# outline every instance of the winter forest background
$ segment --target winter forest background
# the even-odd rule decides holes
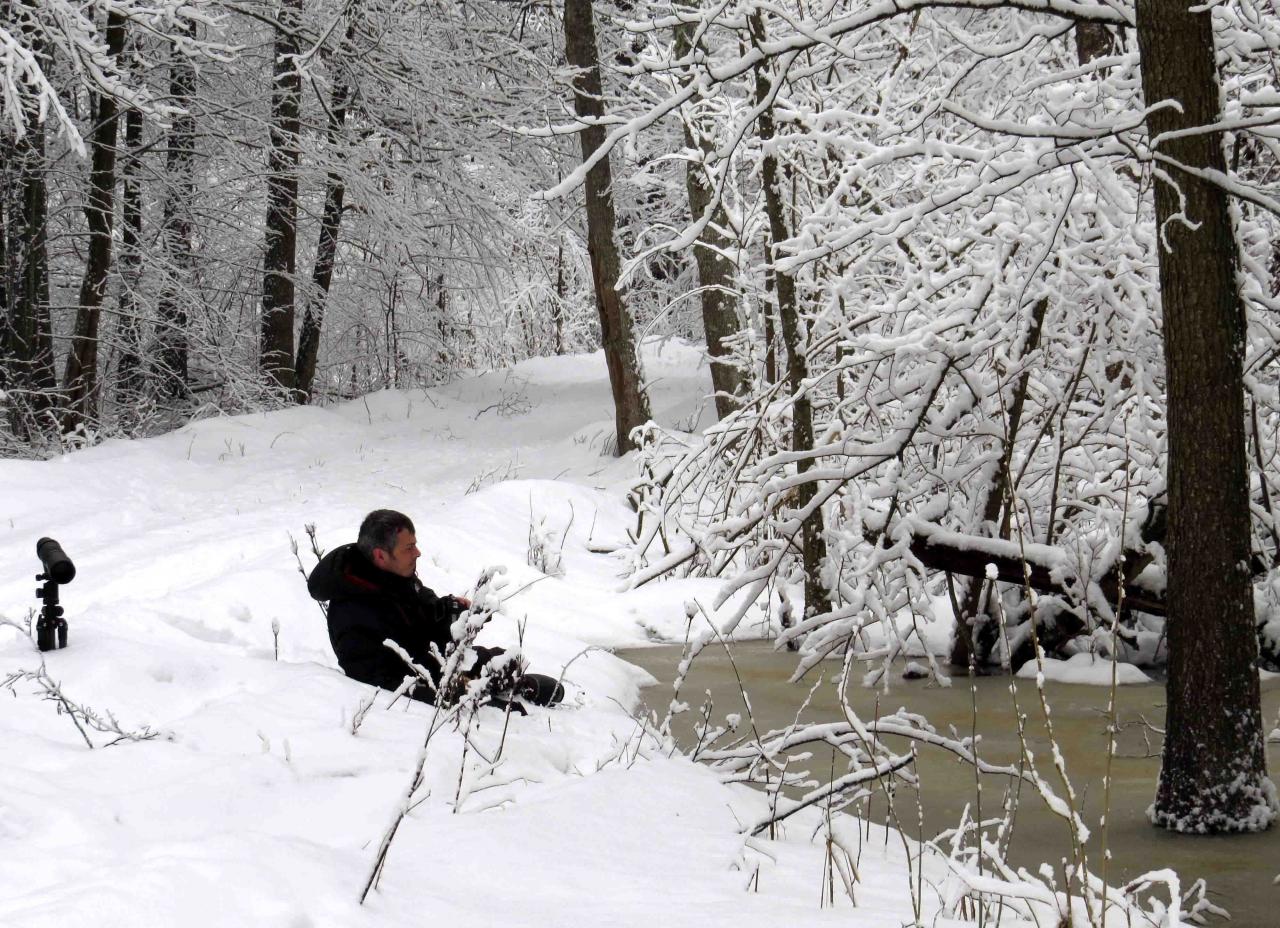
[[[1042,0],[642,3],[132,0],[0,0],[0,455],[45,458],[114,437],[152,435],[219,414],[346,400],[539,356],[605,348],[618,420],[612,451],[636,451],[634,584],[670,575],[727,577],[726,598],[774,603],[804,665],[863,642],[873,625],[891,630],[863,655],[887,667],[940,596],[962,620],[934,674],[1093,650],[1169,669],[1171,718],[1157,816],[1176,829],[1260,828],[1273,818],[1254,665],[1280,668],[1280,390],[1279,8],[1273,0],[1237,0],[1190,12],[1182,2]],[[702,341],[711,357],[718,423],[703,433],[652,424],[636,344],[655,335]]]

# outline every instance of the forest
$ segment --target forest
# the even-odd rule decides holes
[[[927,618],[941,594],[959,617],[954,643],[929,669],[937,677],[1011,668],[1036,655],[1097,651],[1168,672],[1169,728],[1154,820],[1179,831],[1256,831],[1275,818],[1255,667],[1280,667],[1280,82],[1280,10],[1274,0],[1234,0],[1193,7],[1181,0],[716,0],[707,3],[324,0],[0,0],[0,457],[49,458],[115,438],[150,437],[211,416],[344,401],[540,356],[604,349],[617,421],[611,452],[636,455],[634,584],[671,576],[727,579],[721,602],[776,602],[802,670],[861,643],[874,625],[893,633],[861,656],[886,668],[910,643],[901,616]],[[657,336],[699,341],[710,359],[717,423],[701,433],[652,421],[638,345]]]

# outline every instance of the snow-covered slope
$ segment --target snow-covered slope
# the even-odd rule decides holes
[[[78,576],[63,589],[71,646],[44,656],[47,673],[68,698],[135,732],[148,725],[160,738],[109,745],[115,736],[89,730],[94,750],[34,680],[10,675],[39,669],[41,656],[18,629],[0,626],[0,676],[13,692],[0,692],[0,926],[216,926],[712,924],[899,924],[911,911],[900,842],[869,842],[856,909],[818,910],[823,850],[801,823],[783,841],[746,841],[739,824],[758,817],[759,795],[721,785],[705,770],[658,750],[630,715],[646,675],[600,648],[683,634],[685,599],[711,600],[717,587],[706,581],[672,582],[619,593],[621,560],[602,551],[622,542],[630,514],[621,501],[632,465],[605,455],[613,422],[603,359],[597,356],[538,360],[429,391],[388,392],[332,409],[307,408],[199,422],[153,441],[113,442],[51,462],[0,461],[0,616],[22,625],[34,605],[35,539],[55,536],[77,564]],[[378,888],[362,907],[357,901],[384,832],[409,780],[432,709],[380,699],[353,735],[352,716],[372,691],[337,672],[320,611],[308,598],[289,541],[298,538],[305,567],[313,564],[303,526],[312,522],[326,548],[351,540],[361,515],[378,506],[404,510],[417,522],[423,580],[440,591],[464,592],[486,566],[504,565],[507,601],[481,642],[510,645],[524,626],[524,650],[537,670],[567,676],[568,704],[511,720],[506,736],[498,710],[481,711],[464,759],[462,734],[446,729],[431,743],[421,800],[399,831]],[[647,369],[663,424],[695,425],[710,380],[695,350],[672,344],[648,352]],[[525,563],[531,520],[562,550],[564,576],[548,578]]]

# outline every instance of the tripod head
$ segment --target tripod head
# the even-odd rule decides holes
[[[36,581],[44,581],[43,586],[37,589],[35,595],[42,600],[42,607],[36,627],[37,647],[42,651],[65,648],[67,644],[67,627],[63,607],[59,604],[58,585],[71,582],[76,573],[75,566],[56,540],[46,537],[37,541],[36,552],[44,571],[36,576]]]

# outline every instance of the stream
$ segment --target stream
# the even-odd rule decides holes
[[[1113,887],[1154,868],[1173,867],[1185,887],[1198,878],[1206,879],[1212,900],[1232,913],[1231,925],[1261,928],[1280,925],[1280,886],[1273,882],[1280,873],[1280,824],[1263,833],[1217,837],[1178,835],[1150,825],[1145,813],[1155,794],[1164,711],[1164,686],[1157,684],[1119,686],[1117,691],[1118,749],[1112,763],[1111,810],[1106,838],[1110,858],[1106,878]],[[749,695],[760,732],[787,727],[820,673],[825,677],[804,717],[808,722],[842,719],[836,692],[841,662],[827,661],[798,683],[789,683],[798,655],[774,651],[772,641],[734,643],[732,664],[722,646],[707,647],[694,664],[680,695],[691,710],[677,717],[675,736],[688,748],[694,743],[692,727],[708,688],[715,702],[712,721],[723,725],[726,714],[745,711],[733,662]],[[996,764],[1017,763],[1019,748],[1009,676],[953,677],[949,689],[921,680],[892,679],[889,692],[859,686],[862,668],[856,668],[848,697],[856,712],[867,719],[903,708],[923,715],[942,733],[953,727],[963,737],[977,727],[980,757]],[[1051,683],[1045,684],[1055,733],[1092,836],[1085,847],[1091,871],[1101,876],[1103,784],[1106,762],[1106,717],[1109,687]],[[945,752],[922,745],[918,765],[925,838],[958,824],[964,805],[975,803],[975,771]],[[1060,872],[1062,859],[1071,855],[1070,833],[1064,821],[1051,813],[1030,785],[1022,786],[1008,860],[1033,872],[1044,862]],[[663,646],[619,651],[621,657],[648,670],[661,683],[644,691],[649,706],[664,716],[682,648]],[[1063,792],[1055,775],[1034,680],[1017,680],[1018,700],[1028,720],[1027,735],[1041,773],[1059,795]],[[1262,681],[1264,732],[1280,727],[1280,677]],[[1009,780],[994,775],[983,779],[982,818],[997,818]],[[899,789],[896,812],[905,832],[919,838],[915,791]],[[1268,764],[1273,780],[1280,782],[1280,743],[1268,744]],[[886,805],[878,794],[871,802],[871,816],[883,822]],[[821,776],[817,755],[809,769]]]

